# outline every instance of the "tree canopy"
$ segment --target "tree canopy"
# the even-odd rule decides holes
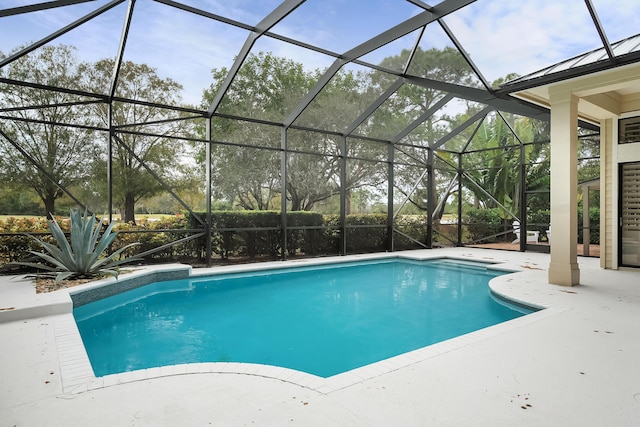
[[[211,183],[218,205],[250,210],[279,209],[284,198],[288,210],[312,210],[336,204],[336,196],[344,189],[347,215],[353,210],[381,212],[401,206],[414,213],[426,212],[429,195],[433,195],[434,219],[441,218],[449,202],[485,208],[500,207],[506,220],[522,209],[520,177],[524,172],[527,192],[548,189],[548,145],[535,143],[548,138],[546,126],[528,118],[493,112],[477,119],[483,105],[455,98],[443,92],[383,71],[411,69],[411,75],[456,85],[481,86],[465,59],[453,48],[424,50],[420,48],[383,59],[379,69],[360,69],[354,66],[340,68],[286,129],[283,123],[324,75],[324,70],[307,70],[303,64],[265,52],[249,54],[222,97],[211,121]],[[62,87],[71,87],[100,95],[91,99],[65,91],[49,91],[23,86],[0,86],[1,106],[13,120],[2,120],[0,171],[8,189],[27,185],[40,196],[47,212],[55,213],[54,202],[66,193],[77,192],[100,208],[105,207],[110,162],[114,204],[125,221],[134,221],[137,203],[152,201],[180,209],[164,189],[172,189],[188,196],[191,205],[203,206],[205,184],[193,168],[197,162],[203,168],[206,139],[202,118],[195,119],[178,110],[161,106],[180,104],[181,84],[163,77],[147,65],[124,61],[118,69],[118,85],[112,89],[115,62],[110,58],[91,63],[77,61],[73,47],[61,45],[40,49],[0,70],[3,77]],[[228,78],[228,68],[212,69],[211,84],[203,93],[201,108],[207,110]],[[582,176],[592,177],[597,169],[594,145],[582,144],[585,157]],[[396,207],[383,204],[392,170]],[[459,179],[463,184],[462,200],[451,199]],[[108,102],[104,97],[113,91],[116,99]],[[438,106],[437,111],[423,119],[423,115]],[[136,102],[120,102],[117,98],[130,98]],[[27,203],[13,198],[12,204]],[[113,152],[109,163],[109,143]]]
[[[96,134],[80,126],[89,124],[85,109],[81,104],[85,99],[69,93],[58,91],[48,91],[25,86],[19,87],[0,84],[0,104],[14,120],[4,120],[0,126],[0,175],[4,182],[24,184],[33,189],[42,201],[45,215],[56,214],[55,201],[64,195],[64,190],[85,181],[90,176],[86,161],[94,156]],[[82,78],[86,65],[78,61],[71,46],[44,46],[36,53],[14,62],[8,67],[0,69],[0,76],[7,78],[69,88]]]
[[[185,136],[188,132],[178,112],[154,106],[150,103],[179,103],[182,86],[173,80],[160,78],[154,69],[144,64],[137,64],[125,60],[121,66],[119,83],[115,92],[121,96],[150,102],[143,104],[136,104],[117,102],[110,104],[100,103],[92,106],[93,117],[103,126],[108,127],[110,123],[119,129],[114,135],[112,167],[114,202],[122,213],[122,219],[127,222],[135,221],[135,205],[140,199],[158,194],[164,188],[155,176],[175,185],[181,172],[180,154],[184,153],[183,142],[174,140],[171,136]],[[103,59],[90,66],[83,77],[87,88],[109,88],[115,62],[110,59]],[[94,175],[99,176],[107,176],[106,137],[100,154],[94,158]],[[100,192],[106,195],[106,181],[96,180]]]

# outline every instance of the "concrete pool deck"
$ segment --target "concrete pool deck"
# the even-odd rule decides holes
[[[158,368],[99,378],[93,376],[70,311],[69,289],[36,295],[32,284],[14,277],[0,277],[0,426],[142,426],[207,425],[402,426],[447,425],[640,426],[640,272],[600,270],[598,259],[580,257],[581,285],[570,289],[547,284],[548,255],[466,248],[384,253],[376,256],[405,256],[418,259],[445,256],[503,263],[501,267],[521,272],[496,278],[491,283],[493,291],[520,302],[549,308],[545,310],[355,370],[325,379],[294,371],[269,366],[227,363],[197,364]],[[211,272],[327,262],[327,258],[232,267],[192,270],[197,275]],[[365,256],[340,257],[341,261]]]

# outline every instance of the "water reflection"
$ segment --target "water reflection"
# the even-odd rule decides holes
[[[262,363],[288,367],[323,376],[328,376],[522,315],[491,301],[486,283],[494,275],[483,268],[470,269],[444,263],[390,260],[365,263],[348,263],[315,269],[292,269],[273,272],[201,279],[185,283],[151,285],[147,296],[142,289],[109,301],[100,301],[74,313],[96,375],[170,364],[212,361],[232,361]]]

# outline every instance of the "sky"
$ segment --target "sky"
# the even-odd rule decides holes
[[[602,46],[583,0],[479,0],[443,19],[489,82],[513,72],[526,75],[565,59]],[[203,90],[211,84],[211,70],[230,66],[249,34],[246,30],[194,15],[151,0],[137,0],[124,59],[153,66],[161,77],[176,80],[184,86],[182,101],[196,106],[200,103]],[[370,38],[420,13],[421,9],[404,0],[308,0],[272,29],[274,33],[300,40],[342,54]],[[107,3],[107,0],[96,1],[39,12],[0,18],[0,50],[6,55],[20,46],[40,39]],[[75,45],[80,60],[91,61],[116,56],[128,1],[51,42]],[[640,28],[640,0],[592,0],[611,42],[634,35]],[[254,26],[280,4],[279,0],[181,0],[186,4]],[[253,52],[268,51],[303,63],[308,70],[327,68],[335,58],[262,36],[254,45]],[[415,32],[361,58],[377,64],[385,57],[399,54],[402,49],[410,49],[418,36]],[[421,41],[421,48],[453,46],[437,22],[429,25]],[[2,0],[0,9],[42,2],[40,0]]]

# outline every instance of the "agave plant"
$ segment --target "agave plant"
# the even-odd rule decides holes
[[[35,237],[31,236],[41,244],[45,252],[29,251],[53,265],[28,262],[16,262],[16,264],[37,268],[50,272],[44,274],[55,275],[56,282],[66,279],[82,277],[93,277],[101,275],[119,276],[117,266],[138,259],[137,257],[131,257],[124,259],[118,259],[119,255],[128,248],[138,243],[131,243],[106,256],[102,255],[117,236],[117,232],[112,232],[114,222],[110,223],[106,230],[100,236],[101,223],[93,213],[89,218],[86,209],[83,215],[72,209],[70,213],[70,243],[55,218],[48,222],[49,231],[56,241],[58,246],[40,240]]]

